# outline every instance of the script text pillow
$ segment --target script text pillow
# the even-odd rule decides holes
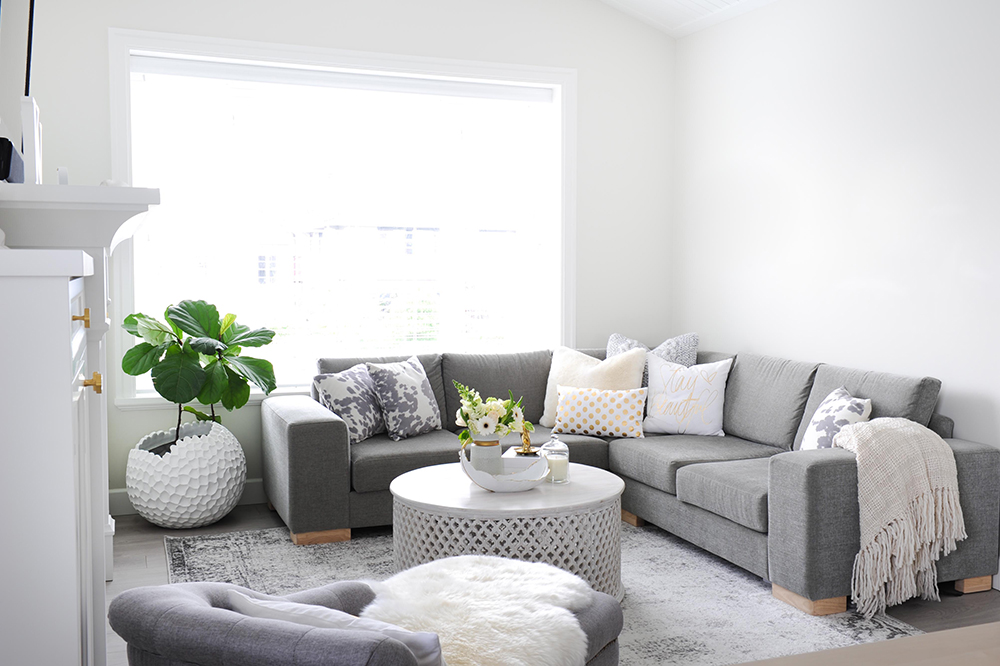
[[[389,436],[396,441],[428,432],[441,429],[442,425],[440,410],[424,368],[415,355],[405,361],[381,364],[367,363],[367,369],[372,378],[378,400]]]
[[[803,436],[800,449],[805,450],[833,447],[833,438],[846,426],[856,423],[868,421],[872,410],[871,400],[852,397],[845,387],[840,387],[829,394],[818,407],[811,420]]]
[[[250,597],[236,590],[229,589],[227,593],[229,602],[233,610],[243,615],[260,618],[286,621],[313,627],[372,632],[378,633],[403,643],[413,654],[419,666],[443,666],[440,642],[437,634],[428,632],[412,632],[392,624],[373,619],[354,616],[342,611],[322,606],[298,603],[280,599],[260,599]]]
[[[647,389],[643,388],[617,391],[604,391],[597,389],[558,386],[558,400],[556,421],[552,432],[623,438],[643,438],[643,418]]]
[[[317,375],[314,379],[314,385],[323,405],[341,417],[345,422],[348,428],[350,443],[354,444],[375,435],[386,431],[385,423],[375,390],[374,384],[365,364],[359,364],[338,373]]]
[[[650,351],[661,359],[689,367],[697,363],[697,352],[699,337],[697,333],[684,334],[667,340],[651,350],[642,343],[638,341],[614,332],[609,338],[605,355],[609,358],[633,349],[642,349],[646,352]],[[645,367],[641,386],[648,386],[648,371]]]
[[[722,436],[725,387],[733,359],[689,367],[665,361],[650,352],[647,356],[649,372],[649,393],[644,430],[646,434],[680,434]]]
[[[545,427],[554,427],[558,398],[557,389],[558,385],[609,390],[640,389],[643,370],[645,366],[645,352],[640,349],[635,349],[606,360],[601,361],[581,352],[565,347],[559,347],[554,350],[547,384],[543,414],[538,423]]]

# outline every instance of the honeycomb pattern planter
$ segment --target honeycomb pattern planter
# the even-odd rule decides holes
[[[126,472],[126,486],[129,499],[139,514],[151,523],[168,528],[192,528],[214,523],[230,512],[241,498],[246,478],[246,462],[243,449],[232,433],[218,423],[203,421],[181,424],[181,439],[162,458],[148,451],[173,439],[175,430],[153,432],[141,440],[129,453]]]

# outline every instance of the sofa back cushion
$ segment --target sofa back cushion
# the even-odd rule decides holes
[[[819,367],[795,437],[794,447],[798,450],[809,423],[822,401],[833,391],[842,386],[854,397],[872,399],[872,408],[870,418],[891,417],[906,418],[927,427],[935,408],[941,384],[940,380],[930,377],[910,377],[886,373],[865,371],[824,364]]]
[[[726,385],[723,426],[725,433],[739,438],[788,450],[792,448],[813,383],[818,364],[740,352],[737,356]]]
[[[455,432],[460,429],[455,423],[455,415],[460,406],[460,399],[452,381],[456,381],[477,390],[484,399],[488,397],[507,398],[509,389],[516,398],[523,397],[523,408],[525,419],[537,425],[542,414],[552,354],[551,349],[531,352],[498,354],[443,354],[442,371],[446,397],[443,411],[444,427]]]
[[[426,373],[445,424],[449,421],[444,415],[445,397],[444,382],[442,378],[442,354],[425,354],[417,356]],[[360,363],[390,363],[406,361],[410,356],[386,356],[384,357],[326,358],[319,359],[317,363],[319,373],[324,374],[341,372]],[[319,401],[319,396],[314,382],[311,392],[313,398]]]
[[[731,358],[735,358],[735,354],[731,354],[709,351],[703,351],[699,350],[697,353],[696,365],[701,365],[720,361]]]

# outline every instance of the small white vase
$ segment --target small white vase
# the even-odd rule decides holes
[[[246,477],[246,460],[242,447],[231,432],[217,422],[201,421],[181,424],[181,439],[162,457],[149,452],[153,448],[173,440],[175,429],[152,433],[141,440],[129,453],[126,472],[126,486],[128,497],[139,514],[148,521],[166,528],[192,528],[214,523],[232,510],[241,497]]]
[[[493,475],[499,475],[503,473],[502,452],[499,442],[499,436],[494,434],[489,436],[479,435],[473,435],[474,441],[467,446],[470,450],[470,463],[474,469]]]

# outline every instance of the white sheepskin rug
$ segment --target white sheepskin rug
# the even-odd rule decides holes
[[[447,666],[582,666],[586,660],[587,638],[572,612],[591,605],[594,593],[587,583],[577,576],[548,564],[527,562],[487,556],[458,556],[430,562],[402,572],[382,582],[369,582],[377,597],[360,615],[400,626],[409,630],[438,633]]]

